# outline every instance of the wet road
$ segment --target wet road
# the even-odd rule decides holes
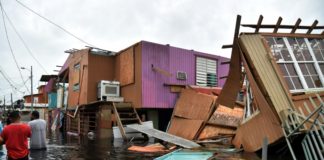
[[[127,149],[131,144],[126,143],[121,140],[103,139],[97,139],[91,140],[87,137],[79,137],[63,134],[59,132],[55,133],[47,134],[48,140],[48,146],[47,150],[30,150],[30,159],[37,160],[70,160],[84,160],[88,159],[101,160],[125,160],[129,159],[136,160],[151,160],[164,154],[162,153],[153,154],[147,153],[139,153],[135,152],[127,151]],[[243,153],[236,154],[222,153],[218,153],[217,159],[258,159],[254,155]],[[135,141],[131,143],[138,145],[145,146],[148,142],[139,141]],[[6,159],[6,155],[2,155],[0,158],[2,159]],[[6,152],[5,147],[1,152]]]
[[[127,148],[131,145],[126,143],[121,140],[103,139],[97,139],[91,140],[87,137],[80,137],[63,134],[59,132],[47,134],[48,140],[47,150],[30,150],[30,159],[37,160],[84,160],[88,159],[103,160],[111,160],[134,159],[155,159],[153,158],[163,155],[161,154],[145,154],[127,151]],[[5,160],[6,158],[6,150],[4,146],[2,152],[3,153],[0,157],[0,159]],[[133,142],[133,144],[140,145],[146,145],[147,142],[136,141],[138,142]]]

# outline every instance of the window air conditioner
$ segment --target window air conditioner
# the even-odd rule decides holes
[[[101,80],[98,84],[98,100],[105,101],[112,97],[119,97],[120,95],[120,83],[117,81],[109,81]]]

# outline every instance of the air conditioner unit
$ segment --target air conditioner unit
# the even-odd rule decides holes
[[[104,101],[108,101],[110,99],[120,97],[120,83],[117,81],[109,81],[101,80],[98,84],[98,92],[97,96],[98,100]]]
[[[178,71],[176,77],[178,80],[187,80],[187,73],[186,72]]]

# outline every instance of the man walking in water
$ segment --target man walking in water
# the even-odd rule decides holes
[[[39,112],[37,111],[33,111],[31,115],[31,121],[28,123],[31,128],[32,136],[31,134],[30,143],[30,149],[46,149],[46,121],[42,119],[39,119]]]
[[[5,143],[7,150],[7,152],[8,160],[18,159],[21,160],[28,160],[29,151],[28,148],[28,139],[31,135],[31,130],[29,126],[25,124],[20,122],[20,115],[19,111],[14,111],[9,114],[9,117],[11,124],[7,126],[4,128],[0,138],[0,144]]]

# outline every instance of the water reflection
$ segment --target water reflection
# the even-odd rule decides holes
[[[47,150],[30,150],[30,159],[35,160],[70,160],[86,160],[90,159],[101,160],[125,160],[129,159],[140,160],[150,160],[163,155],[164,153],[140,153],[126,150],[128,147],[133,144],[141,146],[145,146],[149,143],[153,143],[155,141],[150,140],[150,142],[138,141],[134,141],[131,143],[126,143],[121,139],[117,140],[109,139],[97,139],[91,140],[86,137],[80,136],[82,137],[67,135],[60,132],[56,132],[54,133],[49,133],[47,139],[48,143]],[[254,154],[247,156],[241,153],[237,154],[218,153],[217,158],[218,159],[258,159]],[[5,160],[7,155],[0,155],[1,159]],[[4,146],[3,153],[6,153],[6,150]]]

